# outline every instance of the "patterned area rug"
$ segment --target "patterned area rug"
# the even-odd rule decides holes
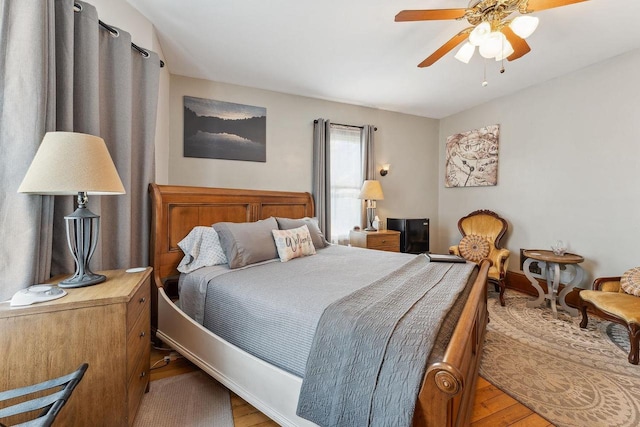
[[[490,320],[480,373],[484,378],[557,426],[586,427],[640,426],[640,365],[630,365],[627,360],[628,341],[624,333],[610,323],[591,316],[586,331],[579,327],[581,316],[573,318],[559,309],[558,319],[553,319],[551,310],[543,306],[536,308],[526,308],[526,302],[533,298],[507,289],[505,307],[501,307],[496,297],[490,296],[489,303]],[[617,345],[608,336],[607,329],[617,341]]]
[[[194,427],[234,427],[229,393],[227,389],[202,371],[197,371],[150,382],[150,391],[144,396],[133,426],[136,427],[183,426]]]

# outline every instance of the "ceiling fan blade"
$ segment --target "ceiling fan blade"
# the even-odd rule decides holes
[[[507,39],[514,49],[514,53],[507,57],[508,60],[511,61],[515,60],[523,56],[531,51],[531,49],[527,42],[512,31],[510,27],[506,26],[501,29],[501,30]]]
[[[453,37],[438,49],[431,55],[419,64],[418,67],[422,68],[427,67],[433,64],[446,54],[457,46],[467,38],[469,33],[473,28],[473,26],[462,31]]]
[[[566,6],[572,4],[583,2],[589,0],[529,0],[527,4],[527,12],[533,12],[559,7]]]
[[[442,20],[457,19],[462,17],[465,15],[466,9],[440,9],[436,10],[404,10],[398,13],[395,17],[396,22],[412,21],[435,20]]]

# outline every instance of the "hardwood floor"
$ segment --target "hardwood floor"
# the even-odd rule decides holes
[[[554,427],[554,425],[515,400],[488,382],[484,378],[480,377],[477,384],[473,412],[471,422],[471,427]],[[235,394],[231,392],[231,402],[235,427],[276,427],[279,425],[251,405]],[[179,358],[164,366],[163,357],[169,355],[170,351],[157,350],[152,348],[150,359],[151,366],[160,361],[151,372],[151,381],[200,369],[184,358]]]

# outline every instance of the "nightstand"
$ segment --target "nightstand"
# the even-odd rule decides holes
[[[0,303],[0,347],[3,351],[0,373],[0,390],[6,390],[40,382],[69,373],[85,362],[89,365],[84,377],[56,419],[56,426],[131,426],[149,381],[151,267],[139,273],[127,273],[123,270],[102,271],[108,279],[103,283],[87,287],[66,289],[67,295],[59,299],[24,307],[10,307],[8,302]]]
[[[392,230],[372,231],[358,231],[352,230],[350,233],[350,246],[395,252],[400,252],[400,232]]]

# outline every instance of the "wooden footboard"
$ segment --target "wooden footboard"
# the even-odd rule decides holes
[[[434,363],[427,369],[414,414],[413,426],[445,427],[464,426],[469,424],[473,405],[473,401],[488,319],[487,302],[487,277],[490,261],[486,260],[480,265],[480,270],[442,361]]]
[[[193,227],[221,221],[241,222],[258,220],[271,216],[296,218],[313,215],[313,201],[308,193],[301,193],[150,185],[153,204],[151,251],[155,282],[160,292],[159,300],[156,292],[152,293],[152,317],[158,336],[257,408],[284,426],[305,426],[313,424],[296,416],[295,411],[301,380],[246,353],[216,336],[191,320],[174,305],[163,289],[166,278],[177,274],[177,266],[183,255],[177,244]],[[484,261],[442,360],[428,367],[417,401],[413,426],[445,427],[462,426],[469,424],[488,316],[487,312],[486,285],[490,261]],[[160,322],[156,323],[159,308]]]

